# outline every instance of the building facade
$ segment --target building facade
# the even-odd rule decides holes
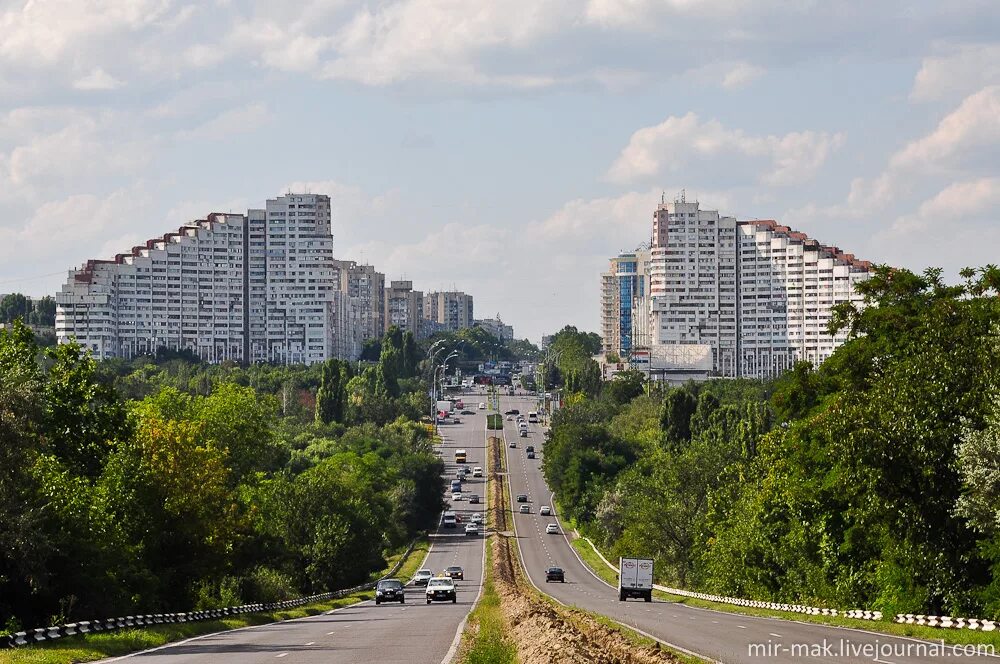
[[[462,329],[472,327],[475,321],[472,295],[456,291],[445,291],[441,292],[428,292],[423,299],[423,317],[440,325],[444,331],[455,332]]]
[[[57,297],[56,333],[60,343],[75,339],[99,358],[128,357],[154,353],[159,347],[189,351],[206,361],[311,363],[337,356],[336,286],[329,196],[314,194],[291,194],[267,201],[264,209],[249,210],[247,214],[213,214],[115,256],[114,260],[91,260],[71,273]]]
[[[702,210],[697,202],[687,202],[682,196],[671,203],[661,202],[654,213],[648,272],[648,297],[634,297],[632,312],[632,351],[651,351],[652,357],[681,353],[672,363],[686,365],[688,355],[700,357],[710,351],[713,376],[769,378],[778,375],[802,359],[819,365],[846,339],[846,332],[832,337],[825,331],[836,305],[842,302],[864,303],[853,287],[868,276],[870,264],[770,220],[739,221],[710,210]],[[605,272],[601,306],[610,317],[614,306],[625,306],[615,299],[616,285]],[[604,326],[606,349],[625,336],[613,321]]]
[[[385,332],[392,326],[396,326],[404,331],[409,331],[416,337],[423,338],[423,292],[413,290],[412,280],[393,280],[385,290],[384,302],[385,310],[384,318]]]
[[[337,276],[336,281],[338,290],[357,300],[359,321],[357,333],[362,342],[372,339],[381,339],[385,330],[385,275],[377,271],[373,265],[359,264],[353,261],[337,260],[334,264]]]
[[[633,347],[633,337],[635,328],[643,328],[642,324],[633,319],[638,303],[644,301],[649,292],[649,272],[651,260],[651,250],[643,248],[631,252],[624,252],[610,259],[609,271],[602,274],[601,321],[603,344],[603,352],[616,354],[623,358],[628,356]]]
[[[512,341],[514,338],[514,331],[512,326],[503,323],[499,315],[494,319],[476,319],[473,325],[483,328],[502,341]]]

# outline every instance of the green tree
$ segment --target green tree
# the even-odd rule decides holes
[[[34,325],[47,326],[55,326],[56,302],[51,296],[46,296],[32,303],[32,310],[29,316],[29,322]],[[0,303],[0,309],[2,309],[2,303]]]
[[[32,308],[31,303],[23,294],[17,293],[12,293],[4,296],[0,303],[0,322],[7,323],[11,323],[18,319],[25,323],[29,322],[28,318]]]
[[[317,423],[328,424],[335,422],[343,422],[345,417],[346,397],[346,385],[341,382],[342,374],[339,360],[331,359],[323,364],[321,383],[316,395],[316,403],[315,416]]]
[[[665,396],[661,416],[661,427],[664,433],[664,441],[668,448],[676,450],[680,448],[691,439],[691,419],[697,409],[697,402],[694,396],[684,387],[671,389]]]

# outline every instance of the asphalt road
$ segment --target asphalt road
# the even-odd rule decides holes
[[[541,474],[544,434],[539,424],[529,424],[529,437],[519,437],[515,422],[504,419],[506,441],[516,440],[517,448],[506,448],[515,527],[523,564],[533,584],[559,601],[604,615],[681,649],[715,661],[739,664],[769,662],[794,663],[816,663],[881,662],[885,664],[939,664],[943,662],[998,661],[995,657],[959,655],[953,652],[937,653],[929,650],[926,642],[851,629],[831,627],[795,621],[752,617],[692,607],[655,599],[651,604],[640,600],[618,601],[617,590],[596,577],[578,557],[563,534],[545,534],[545,527],[557,519],[538,515],[539,507],[548,504],[555,511],[551,493]],[[534,400],[523,397],[502,397],[501,411],[517,408],[525,415],[536,406]],[[544,572],[551,565],[565,569],[566,583],[546,583]],[[520,514],[514,496],[524,493],[529,497],[530,514]],[[526,459],[525,446],[534,445],[537,454],[534,460]]]
[[[168,664],[230,662],[244,664],[280,661],[318,663],[398,662],[409,664],[438,664],[451,657],[458,642],[458,632],[477,599],[483,578],[484,537],[464,536],[464,526],[473,511],[485,512],[485,504],[473,505],[463,501],[454,504],[454,510],[464,519],[459,528],[439,530],[431,536],[431,549],[424,566],[438,573],[452,565],[464,566],[465,580],[457,582],[459,599],[455,605],[448,602],[424,603],[424,588],[407,587],[405,604],[383,604],[377,607],[373,601],[364,602],[318,616],[209,635],[120,658]],[[468,466],[486,466],[485,440],[486,412],[476,409],[480,396],[470,406],[477,414],[463,417],[461,424],[440,425],[447,479],[455,476],[454,449],[464,448],[468,451]],[[470,478],[465,483],[467,491],[485,497],[485,478]]]

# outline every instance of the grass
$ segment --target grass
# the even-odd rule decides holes
[[[461,660],[464,664],[503,664],[517,662],[517,647],[508,634],[503,614],[500,606],[501,600],[495,589],[491,576],[493,551],[491,547],[487,546],[487,572],[482,595],[474,610],[470,613],[463,637],[467,644]]]
[[[490,430],[503,430],[503,416],[499,414],[491,414],[487,416],[487,428]]]
[[[276,612],[250,614],[217,620],[188,623],[168,624],[70,637],[25,647],[0,651],[0,664],[63,664],[92,661],[117,656],[164,645],[168,643],[212,633],[316,615],[373,598],[373,591],[361,591],[348,596]],[[397,578],[408,580],[423,560],[429,547],[428,538],[421,538],[397,574]],[[402,552],[390,557],[385,569],[372,576],[378,578],[385,575],[402,556]]]
[[[738,606],[672,594],[654,589],[654,597],[663,600],[716,611],[758,617],[797,621],[824,625],[850,628],[958,645],[977,644],[988,644],[1000,652],[1000,633],[969,630],[944,629],[923,626],[900,624],[884,620],[876,621],[855,619],[838,616],[827,616],[803,614],[759,608]],[[588,542],[582,539],[575,539],[571,544],[586,564],[602,579],[613,586],[617,586],[617,574],[604,563]]]

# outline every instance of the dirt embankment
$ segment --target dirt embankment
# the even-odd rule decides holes
[[[501,439],[490,438],[493,474],[491,508],[496,535],[491,538],[493,582],[501,600],[501,607],[510,633],[516,644],[519,661],[525,664],[594,662],[600,664],[649,664],[679,661],[674,657],[656,646],[645,647],[634,644],[620,632],[604,625],[582,612],[553,605],[540,598],[523,576],[516,558],[516,545],[508,528],[508,499],[505,474],[501,474]]]

